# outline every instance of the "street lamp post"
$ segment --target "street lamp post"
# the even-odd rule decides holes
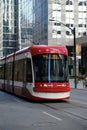
[[[75,26],[73,29],[69,27],[65,24],[59,21],[53,19],[49,19],[49,21],[55,21],[65,26],[69,29],[70,29],[73,35],[74,39],[74,75],[75,79],[74,77],[75,88],[77,88],[77,81],[76,77],[77,79],[76,68],[76,35]]]
[[[73,29],[74,43],[74,70],[75,82],[75,88],[77,88],[77,83],[76,76],[77,78],[76,69],[76,36],[75,38],[76,34],[75,27]]]

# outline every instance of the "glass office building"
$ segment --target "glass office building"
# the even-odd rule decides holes
[[[3,52],[3,1],[1,0],[0,5],[0,56],[4,55],[2,54]]]
[[[5,56],[12,53],[16,51],[32,44],[33,44],[32,41],[33,41],[32,36],[33,28],[32,30],[33,24],[32,26],[33,16],[32,12],[33,10],[33,6],[32,4],[33,0],[0,0],[0,57]]]
[[[33,34],[32,36],[33,32],[33,23],[32,25],[33,21],[33,0],[20,0],[19,4],[20,3],[19,7],[20,5],[20,11],[19,9],[20,15],[20,41],[21,45],[20,43],[20,49],[21,49],[28,46],[33,44]]]
[[[48,44],[48,0],[33,0],[33,39],[36,44]]]
[[[18,0],[0,0],[0,11],[1,9],[0,14],[0,19],[1,17],[0,24],[0,31],[1,29],[0,38],[0,56],[5,56],[13,52],[14,52],[19,49],[18,42],[18,32],[19,34],[18,26],[19,22],[18,24]]]

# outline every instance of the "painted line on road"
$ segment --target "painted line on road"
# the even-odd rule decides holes
[[[44,111],[43,112],[44,114],[56,119],[56,120],[61,121],[62,121],[62,119],[52,115]]]

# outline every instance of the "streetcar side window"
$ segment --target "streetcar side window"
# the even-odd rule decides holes
[[[6,64],[6,79],[8,80],[12,80],[12,62],[11,64],[10,62]]]
[[[15,61],[15,67],[14,80],[19,81],[25,81],[26,76],[25,78],[25,72],[26,64],[25,59],[20,59],[22,60]]]
[[[4,64],[2,65],[0,65],[0,79],[4,79]]]
[[[15,61],[15,69],[14,80],[19,81],[28,82],[32,82],[32,74],[31,61],[30,59],[20,59],[22,60]]]
[[[31,59],[27,59],[26,70],[26,78],[27,82],[32,82],[32,68],[31,63]]]

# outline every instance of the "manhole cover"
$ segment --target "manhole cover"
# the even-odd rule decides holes
[[[34,123],[33,126],[44,127],[50,127],[56,125],[56,123],[54,122],[37,122],[39,123]]]

